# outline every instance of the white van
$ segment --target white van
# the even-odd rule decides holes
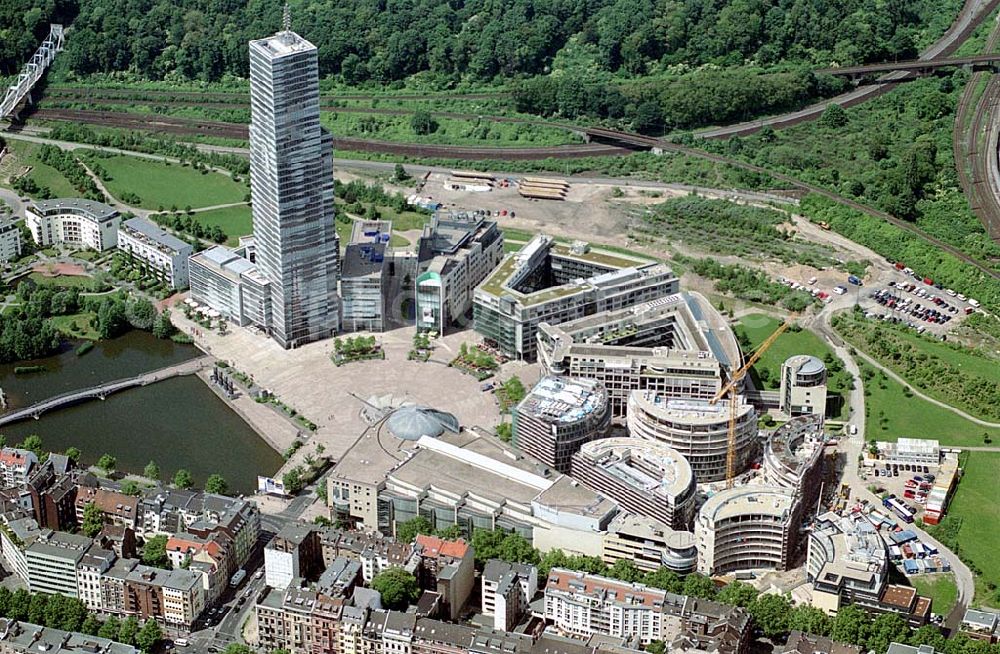
[[[187,647],[189,644],[188,640],[184,638],[178,638],[173,641],[175,646],[182,647]]]

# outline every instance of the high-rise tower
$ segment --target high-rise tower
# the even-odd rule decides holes
[[[270,37],[250,42],[251,106],[250,142],[253,231],[256,243],[256,265],[270,283],[272,317],[270,333],[285,349],[330,336],[338,330],[340,307],[338,292],[339,243],[334,224],[332,137],[320,124],[317,47],[289,29],[287,12],[282,31]]]

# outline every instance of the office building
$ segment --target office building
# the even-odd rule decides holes
[[[802,503],[793,491],[785,488],[764,486],[743,486],[720,491],[709,498],[701,508],[695,523],[695,534],[699,558],[697,571],[705,575],[720,575],[738,571],[763,569],[788,570],[794,565],[802,519]]]
[[[561,472],[566,473],[570,471],[572,457],[584,443],[604,437],[610,428],[611,414],[606,391],[600,383],[589,379],[561,379],[553,377],[543,377],[512,411],[512,423],[513,443],[516,448]]]
[[[941,450],[939,441],[931,439],[900,438],[895,442],[877,442],[876,445],[881,461],[890,465],[916,465],[934,467],[939,466],[941,459]]]
[[[724,399],[715,404],[703,399],[674,399],[653,391],[633,391],[629,397],[627,423],[631,437],[659,442],[681,453],[688,462],[698,483],[714,482],[725,479],[727,470],[729,411],[728,401]],[[738,475],[748,469],[759,451],[757,435],[757,413],[742,394],[738,400],[735,423],[736,435],[736,452],[735,470]]]
[[[462,320],[472,308],[475,289],[499,264],[503,257],[503,236],[496,222],[488,219],[481,212],[437,212],[425,227],[418,243],[417,255],[420,272],[414,283],[417,329],[444,334],[453,323]]]
[[[788,488],[799,494],[806,507],[815,507],[822,484],[824,437],[823,427],[824,419],[823,414],[809,414],[791,419],[779,427],[767,438],[764,448],[763,467],[765,484]]]
[[[11,215],[2,213],[2,208],[0,208],[0,263],[7,263],[15,260],[19,258],[22,252],[21,230],[13,219]]]
[[[135,566],[125,575],[124,590],[124,611],[126,615],[135,615],[143,619],[155,618],[172,627],[189,629],[205,607],[205,598],[201,576],[198,572],[183,569],[165,570],[139,564]]]
[[[624,421],[629,395],[634,390],[654,392],[676,399],[711,399],[721,389],[729,369],[741,360],[740,350],[731,329],[722,315],[701,294],[686,292],[672,294],[626,308],[601,312],[557,324],[541,323],[538,328],[538,359],[547,374],[578,378],[592,378],[601,381],[609,393],[614,419]]]
[[[218,311],[221,317],[242,326],[253,325],[267,333],[271,320],[271,301],[270,284],[247,257],[245,248],[231,250],[223,246],[214,246],[189,257],[189,278],[192,300],[213,310]]]
[[[153,223],[141,218],[132,218],[122,223],[118,235],[118,248],[128,256],[144,264],[155,276],[173,289],[187,288],[189,283],[188,260],[193,251],[192,246]]]
[[[622,309],[647,302],[677,292],[678,280],[667,266],[591,249],[587,243],[558,244],[550,237],[539,234],[518,252],[509,255],[476,289],[474,295],[474,329],[507,357],[532,361],[536,358],[538,327],[542,322],[555,325],[599,312]]]
[[[382,242],[352,243],[347,246],[342,261],[340,288],[342,303],[342,326],[344,331],[358,331],[381,332],[387,328],[387,300],[385,296],[388,286],[389,267],[386,261],[387,244]]]
[[[25,208],[26,223],[36,244],[42,247],[61,245],[73,248],[87,248],[102,252],[116,246],[118,239],[118,232],[120,217],[117,210],[105,204],[83,199],[62,198],[64,199],[41,200],[30,203]]]
[[[806,577],[813,585],[811,596],[812,605],[834,616],[843,604],[855,604],[869,606],[876,604],[885,590],[888,576],[888,557],[885,543],[872,523],[866,516],[856,514],[842,517],[830,511],[817,517],[815,527],[808,534]]]
[[[827,372],[825,364],[819,359],[810,355],[795,355],[782,363],[779,396],[779,410],[785,415],[791,417],[808,414],[825,416],[827,399]]]
[[[630,512],[660,521],[671,529],[683,531],[690,527],[694,509],[697,489],[690,465],[679,452],[659,442],[627,437],[602,439],[585,444],[572,458],[572,476],[596,492],[612,500]]]
[[[77,597],[79,585],[77,575],[77,570],[81,560],[93,544],[92,539],[69,533],[47,530],[38,534],[34,541],[27,546],[25,551],[28,577],[26,581],[31,592],[38,593],[62,594],[71,597]]]
[[[290,29],[287,23],[282,31],[270,37],[249,42],[251,117],[249,133],[251,168],[251,192],[256,264],[264,279],[269,280],[271,315],[270,335],[285,349],[330,336],[339,329],[340,311],[338,292],[339,243],[334,224],[332,137],[320,125],[317,48]]]
[[[605,564],[612,566],[619,560],[631,561],[637,568],[645,572],[654,572],[664,567],[682,576],[696,570],[698,560],[695,538],[693,532],[682,530],[674,530],[660,521],[630,513],[622,512],[615,516],[608,525],[602,541],[602,558]]]
[[[493,629],[511,632],[528,610],[528,605],[538,591],[538,572],[536,566],[507,562],[492,558],[486,564],[481,579],[481,608],[484,615],[493,617]]]
[[[41,651],[47,654],[139,654],[139,650],[134,647],[105,638],[77,632],[69,632],[10,619],[0,619],[0,651],[4,654],[36,654]]]
[[[1000,637],[1000,614],[994,611],[983,609],[968,608],[963,617],[960,632],[971,639],[984,641],[992,644],[997,642]]]

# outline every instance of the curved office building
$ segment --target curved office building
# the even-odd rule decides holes
[[[627,423],[630,434],[634,437],[661,442],[685,456],[699,484],[725,479],[728,444],[728,403],[724,400],[712,405],[707,400],[671,399],[650,391],[634,391],[629,395]],[[757,451],[757,415],[755,409],[741,396],[738,405],[736,423],[736,473],[741,473],[749,467]]]
[[[696,494],[695,478],[688,463],[680,453],[662,443],[635,438],[607,438],[586,443],[572,458],[571,474],[585,485],[614,501],[627,510],[645,517],[656,519],[675,530],[687,530],[692,519]]]
[[[25,210],[26,224],[32,235],[33,240],[40,246],[63,245],[80,248],[88,248],[101,252],[116,246],[118,241],[118,230],[120,222],[119,212],[109,205],[85,199],[73,198],[60,198],[62,199],[41,200],[28,204]]]
[[[767,484],[791,489],[800,494],[806,506],[812,506],[817,499],[822,479],[822,459],[824,443],[824,419],[822,415],[807,415],[791,419],[774,431],[766,441],[763,458],[763,473]]]
[[[743,486],[722,491],[714,495],[703,505],[695,522],[695,534],[699,556],[698,571],[706,575],[720,575],[742,570],[770,569],[787,570],[792,566],[798,541],[802,504],[791,489],[769,486]]]
[[[825,415],[827,395],[827,370],[823,361],[812,355],[795,355],[786,360],[782,365],[779,395],[779,408],[785,415],[792,416],[811,414]]]

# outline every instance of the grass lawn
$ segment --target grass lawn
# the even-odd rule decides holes
[[[81,251],[76,251],[71,254],[72,257],[78,259],[85,261],[92,261],[96,259],[100,254],[93,250],[79,250]]]
[[[1000,430],[988,429],[967,420],[951,412],[905,392],[902,385],[888,378],[872,367],[859,360],[866,394],[866,438],[879,440],[894,441],[901,437],[937,439],[942,445],[965,446],[984,445],[983,434],[988,432],[994,442],[1000,442]]]
[[[139,206],[148,209],[170,208],[175,205],[179,210],[189,205],[195,208],[239,202],[243,201],[247,192],[247,187],[220,173],[211,172],[204,174],[189,167],[128,156],[118,156],[99,158],[90,155],[88,161],[99,163],[112,178],[104,180],[105,186],[117,199],[130,192],[140,198]]]
[[[197,213],[193,214],[194,219],[203,224],[211,227],[218,225],[228,236],[226,244],[230,246],[236,246],[240,236],[252,234],[252,223],[251,210],[249,206],[238,206]]]
[[[344,222],[338,219],[335,223],[336,231],[339,237],[341,247],[344,248],[350,243],[353,229],[353,219],[349,222]]]
[[[961,517],[962,521],[957,538],[963,558],[973,562],[980,572],[976,591],[976,602],[981,602],[1000,607],[1000,599],[996,591],[988,588],[989,583],[1000,587],[1000,551],[997,547],[996,535],[1000,529],[1000,503],[996,503],[997,480],[1000,475],[1000,452],[970,452],[964,466],[964,473],[948,510],[949,515]]]
[[[390,237],[389,246],[395,248],[405,248],[410,246],[411,242],[407,239],[394,233]]]
[[[755,383],[760,388],[777,389],[780,381],[781,365],[791,356],[801,354],[809,354],[824,360],[828,354],[832,356],[833,352],[817,335],[810,331],[803,329],[799,331],[786,330],[761,357],[751,370]],[[735,329],[738,337],[743,334],[750,342],[751,348],[755,348],[781,325],[778,319],[762,314],[749,314],[741,318]],[[831,391],[836,387],[836,382],[842,381],[845,394],[850,382],[850,376],[844,369],[829,374],[828,387]],[[838,417],[847,417],[846,401],[841,407]],[[760,383],[762,379],[767,381]]]
[[[932,598],[932,612],[942,615],[947,615],[950,611],[957,599],[958,592],[953,573],[916,574],[908,579],[921,595]]]
[[[412,211],[406,211],[398,213],[389,207],[379,206],[378,208],[382,220],[392,220],[394,231],[403,231],[418,230],[422,229],[424,225],[430,221],[431,215]]]
[[[49,257],[56,257],[60,254],[58,249],[52,248],[46,248],[41,250],[42,254]]]
[[[42,145],[23,141],[9,140],[8,145],[15,154],[17,162],[20,166],[31,166],[31,171],[28,175],[40,186],[48,187],[54,197],[79,197],[79,193],[75,188],[58,170],[39,161],[36,154]]]
[[[96,314],[92,312],[83,312],[83,313],[61,316],[52,317],[50,321],[58,332],[69,338],[79,338],[91,340],[99,340],[99,335],[95,328],[96,322]]]
[[[34,272],[29,275],[29,278],[37,284],[43,286],[55,286],[67,288],[70,287],[79,287],[83,289],[89,288],[94,279],[88,276],[66,275],[59,275],[52,277],[44,275],[40,273]]]

